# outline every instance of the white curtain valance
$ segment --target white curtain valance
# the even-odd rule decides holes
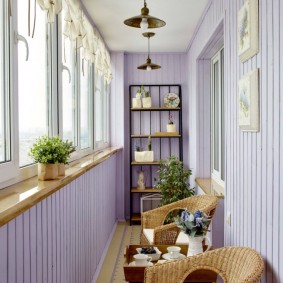
[[[62,8],[62,0],[36,0],[38,5],[40,6],[42,10],[46,10],[47,12],[47,18],[48,22],[54,22],[55,20],[56,15],[59,14]]]
[[[95,68],[100,74],[104,76],[105,81],[110,84],[112,76],[111,73],[111,68],[110,55],[98,31],[92,26],[83,12],[81,8],[79,0],[65,0],[63,8],[65,15],[65,22],[63,32],[64,36],[75,42],[76,48],[83,48],[83,59],[95,64]]]

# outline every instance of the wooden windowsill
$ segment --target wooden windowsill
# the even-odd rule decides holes
[[[198,186],[202,189],[205,194],[210,195],[216,196],[220,198],[224,198],[224,195],[213,189],[212,185],[212,181],[211,178],[196,178],[195,180]]]
[[[65,176],[59,177],[55,180],[45,181],[39,181],[37,176],[31,178],[8,187],[4,189],[0,190],[0,227],[7,223],[14,218],[21,214],[28,209],[57,191],[102,162],[106,160],[114,154],[123,149],[118,147],[111,147],[84,157],[71,163],[67,167]]]

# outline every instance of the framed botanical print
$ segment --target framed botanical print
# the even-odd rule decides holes
[[[259,90],[258,83],[259,69],[256,69],[243,77],[239,80],[238,85],[238,116],[239,126],[242,131],[252,131],[256,132],[259,131]]]
[[[259,44],[258,35],[259,31],[258,24],[258,0],[246,0],[245,4],[241,8],[238,13],[238,54],[240,58],[241,62],[244,62],[258,53],[259,49]]]

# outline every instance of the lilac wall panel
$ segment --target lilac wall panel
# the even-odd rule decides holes
[[[225,212],[231,212],[231,225],[225,225],[225,245],[238,245],[249,246],[259,251],[265,260],[265,272],[262,278],[262,282],[283,282],[283,249],[280,241],[283,237],[283,195],[281,191],[283,168],[282,164],[283,156],[283,124],[282,120],[283,104],[280,94],[282,90],[283,72],[283,57],[280,53],[283,47],[283,21],[281,16],[283,12],[283,3],[279,0],[259,0],[259,34],[260,50],[258,54],[244,63],[240,62],[237,52],[237,13],[245,0],[212,0],[189,48],[188,59],[190,63],[188,67],[189,105],[189,127],[193,137],[190,139],[189,162],[193,166],[203,169],[203,160],[198,160],[198,156],[194,156],[194,148],[199,146],[196,137],[201,138],[195,119],[200,119],[196,113],[199,109],[198,92],[199,87],[198,82],[197,61],[208,40],[217,27],[220,21],[224,20],[225,87],[226,155],[226,173]],[[246,132],[241,132],[237,124],[238,119],[237,82],[244,75],[256,68],[260,68],[259,86],[260,90],[260,132],[256,133]]]
[[[37,282],[67,283],[78,282],[91,282],[98,266],[109,236],[116,221],[116,192],[115,173],[111,179],[108,172],[116,172],[117,160],[116,155],[102,163],[24,213],[0,228],[0,283]]]

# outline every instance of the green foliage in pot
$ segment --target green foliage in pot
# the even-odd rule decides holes
[[[46,136],[42,136],[38,138],[37,137],[36,141],[31,148],[29,154],[33,159],[36,163],[51,164],[63,163],[65,164],[67,163],[71,153],[75,151],[75,147],[71,144],[73,143],[68,141],[64,141],[58,136],[50,137]]]
[[[166,205],[191,196],[195,194],[195,189],[190,187],[188,180],[189,177],[192,173],[190,169],[185,169],[183,162],[178,159],[178,158],[174,156],[170,156],[166,161],[161,160],[159,167],[158,174],[158,178],[157,182],[154,187],[157,189],[160,189],[162,196],[161,205]]]

